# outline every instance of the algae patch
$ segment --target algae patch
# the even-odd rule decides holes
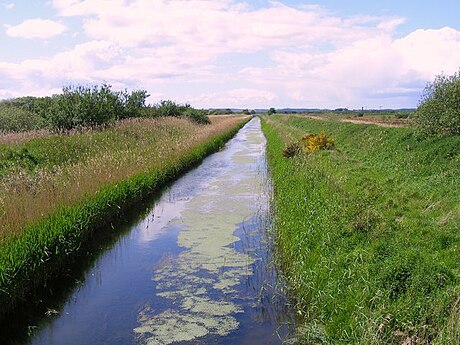
[[[219,154],[230,163],[219,174],[207,177],[207,181],[203,185],[199,195],[192,196],[181,208],[180,212],[169,225],[180,225],[181,230],[177,239],[177,245],[183,249],[177,256],[169,257],[156,267],[152,279],[155,284],[155,303],[151,303],[152,307],[145,307],[138,317],[139,326],[133,330],[141,343],[152,344],[170,344],[183,341],[188,341],[210,335],[225,336],[238,328],[237,314],[243,312],[241,301],[237,287],[253,274],[252,266],[258,260],[250,253],[237,250],[235,245],[241,239],[233,234],[240,224],[256,215],[266,203],[260,193],[260,180],[255,163],[263,157],[264,140],[257,121],[237,135],[245,140],[237,140],[225,151]],[[205,165],[198,168],[206,169]]]

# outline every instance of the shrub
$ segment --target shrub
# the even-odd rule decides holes
[[[158,106],[158,111],[161,117],[180,117],[183,111],[191,106],[187,105],[182,106],[172,101],[168,100],[162,100]]]
[[[270,108],[267,112],[268,115],[276,114],[277,113],[276,109],[272,107],[273,108]]]
[[[284,147],[283,152],[283,156],[289,158],[294,156],[298,154],[302,151],[306,153],[313,153],[320,150],[330,150],[334,149],[334,140],[329,138],[322,132],[319,134],[312,134],[308,133],[303,136],[300,140],[289,144]]]
[[[162,100],[159,105],[155,106],[153,111],[151,112],[154,116],[171,117],[183,117],[188,118],[193,121],[200,124],[209,124],[210,122],[208,115],[206,110],[199,110],[193,108],[188,104],[181,105],[169,100],[166,101]]]
[[[406,119],[410,118],[410,113],[396,113],[395,117],[398,119]]]
[[[292,144],[286,145],[283,151],[283,156],[289,158],[293,157],[300,153],[302,151],[302,147],[300,143],[298,142],[293,142]]]
[[[0,107],[0,131],[23,131],[46,127],[58,131],[65,131],[77,128],[105,126],[117,120],[136,117],[186,117],[199,124],[207,124],[211,122],[207,115],[207,111],[194,109],[188,104],[182,105],[169,100],[161,101],[159,105],[145,105],[148,94],[146,90],[136,90],[129,93],[126,89],[122,91],[112,91],[111,86],[105,83],[100,86],[68,86],[63,88],[62,94],[58,94],[51,97],[23,97],[1,102]]]
[[[312,153],[321,150],[329,150],[334,149],[334,140],[327,137],[323,131],[319,134],[308,134],[308,133],[301,138],[301,142],[303,143],[303,148],[304,152],[308,153]]]
[[[90,87],[86,86],[68,86],[63,88],[63,93],[59,95],[55,95],[45,100],[40,110],[49,123],[52,129],[57,130],[69,130],[78,127],[90,127],[104,125],[111,123],[116,119],[123,117],[123,103],[118,94],[111,91],[111,86],[104,83],[101,87],[97,86]]]
[[[90,127],[106,125],[116,120],[132,117],[138,117],[143,116],[143,110],[145,107],[145,100],[149,96],[145,90],[138,90],[134,91],[129,94],[126,90],[117,92],[112,90],[110,85],[106,84],[99,86],[68,86],[63,88],[62,94],[54,95],[52,97],[34,98],[24,98],[27,102],[24,104],[37,114],[43,117],[48,123],[51,128],[55,130],[68,130],[78,127]]]
[[[460,134],[460,71],[451,76],[441,75],[436,77],[434,81],[426,85],[420,104],[415,113],[415,122],[420,132],[425,135],[439,135]]]
[[[118,93],[118,97],[119,97],[122,103],[123,107],[123,111],[118,115],[117,119],[131,118],[136,117],[144,117],[145,113],[144,110],[146,107],[146,99],[150,96],[146,90],[136,90],[131,92],[131,94],[128,93],[127,90],[125,90]]]
[[[39,129],[43,128],[46,122],[38,115],[19,106],[15,105],[10,105],[5,103],[0,105],[0,131],[9,132],[18,132]]]
[[[191,108],[188,108],[183,112],[182,116],[186,117],[195,122],[201,124],[209,124],[211,123],[208,116],[206,111],[204,110],[200,110]]]

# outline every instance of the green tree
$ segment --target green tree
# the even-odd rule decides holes
[[[267,113],[269,115],[276,114],[277,113],[276,109],[272,107],[272,108],[269,109]]]
[[[443,135],[460,134],[460,71],[451,76],[441,75],[436,76],[434,81],[426,85],[420,104],[415,113],[415,122],[420,132],[426,135]]]

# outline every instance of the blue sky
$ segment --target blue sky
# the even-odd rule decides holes
[[[68,0],[28,1],[0,0],[0,99],[29,95],[47,95],[59,92],[62,86],[76,83],[93,84],[108,82],[116,89],[147,89],[151,95],[150,102],[168,99],[190,103],[197,107],[229,107],[254,108],[265,107],[380,108],[416,107],[425,84],[441,73],[452,74],[459,70],[460,60],[460,3],[452,0],[426,1],[402,1],[328,0],[311,2],[294,0],[277,1],[185,0]]]

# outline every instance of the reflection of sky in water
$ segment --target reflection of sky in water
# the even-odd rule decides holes
[[[144,212],[136,207],[121,228],[113,230],[120,236],[102,250],[95,250],[94,261],[89,261],[69,276],[79,282],[71,285],[71,290],[46,306],[59,312],[46,317],[42,311],[29,322],[24,316],[25,326],[19,326],[17,334],[26,334],[30,325],[38,325],[35,334],[23,344],[32,345],[168,344],[183,341],[189,344],[282,344],[277,334],[289,335],[292,316],[286,308],[286,299],[277,286],[278,277],[270,253],[270,232],[265,231],[270,225],[267,194],[270,190],[265,161],[265,140],[261,133],[259,120],[255,119],[248,124],[227,144],[225,149],[206,158],[201,165],[184,175],[163,191],[159,199]],[[20,344],[13,334],[12,343],[6,338],[6,344]]]
[[[226,150],[214,155],[213,158],[228,163],[221,165],[211,163],[209,167],[205,164],[199,167],[195,173],[198,178],[187,183],[195,182],[198,194],[181,203],[178,211],[176,207],[176,217],[167,217],[172,223],[182,226],[176,243],[184,249],[176,256],[170,257],[154,270],[153,281],[157,284],[153,292],[157,297],[163,299],[162,308],[156,308],[154,302],[144,307],[139,316],[139,326],[135,330],[142,342],[154,344],[166,344],[198,338],[208,335],[226,336],[240,325],[235,315],[244,311],[240,300],[245,298],[238,289],[253,273],[252,266],[257,258],[245,252],[239,251],[235,248],[235,243],[241,239],[233,234],[239,224],[249,219],[267,205],[266,196],[260,194],[261,191],[258,160],[263,159],[264,147],[264,139],[260,130],[259,120],[254,120],[239,133],[237,137]],[[166,222],[160,222],[157,226],[164,226]]]

